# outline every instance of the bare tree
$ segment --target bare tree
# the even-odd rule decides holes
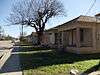
[[[42,38],[46,23],[47,23],[50,18],[60,15],[63,15],[64,13],[64,9],[63,5],[60,1],[56,0],[23,0],[19,2],[17,2],[17,3],[13,5],[11,14],[10,15],[8,18],[9,21],[13,24],[17,24],[30,26],[34,28],[35,28],[35,30],[38,36],[39,42],[40,44],[42,39]]]

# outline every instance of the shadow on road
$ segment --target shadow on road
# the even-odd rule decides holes
[[[20,65],[19,58],[18,54],[11,54],[11,55],[2,68],[1,67],[0,73],[4,73],[11,72],[21,71]],[[19,49],[20,48],[16,47],[12,50],[12,53],[18,51]]]

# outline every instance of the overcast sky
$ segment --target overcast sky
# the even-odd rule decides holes
[[[84,15],[93,16],[98,13],[100,13],[100,0],[96,0],[96,2],[94,6],[90,12],[91,13],[86,14],[86,13],[91,5],[94,1],[95,0],[61,0],[61,1],[63,4],[64,5],[67,17],[63,17],[61,16],[56,18],[50,19],[50,20],[47,24],[46,29],[59,25],[72,19],[81,15]],[[7,22],[6,21],[7,15],[8,17],[11,11],[12,4],[17,1],[19,0],[0,0],[0,24],[4,29],[5,30],[5,34],[8,34],[15,37],[18,37],[20,33],[20,27],[18,26],[11,26],[7,27],[9,26],[3,26],[9,23]],[[34,31],[34,29],[29,27],[25,27],[24,30],[24,31],[28,34],[26,35],[31,34],[32,31]]]

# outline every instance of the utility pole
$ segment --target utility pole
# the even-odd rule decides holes
[[[0,25],[0,40],[3,39],[4,31]]]
[[[23,24],[21,30],[22,30],[21,33],[22,38],[23,36],[23,27],[24,29]]]
[[[0,25],[0,39],[2,39],[2,29]]]
[[[23,39],[23,36],[24,32],[23,34],[24,29],[24,25],[22,23],[21,27],[20,36],[20,41],[24,40]]]
[[[89,14],[91,10],[94,6],[96,2],[96,0],[94,0],[93,5],[92,3],[85,15]]]

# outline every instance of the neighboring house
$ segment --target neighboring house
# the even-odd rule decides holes
[[[45,34],[47,41],[46,39],[45,44],[47,44],[58,47],[59,48],[65,49],[66,51],[79,54],[84,54],[95,53],[99,53],[100,51],[100,20],[96,17],[84,16],[80,16],[70,21],[56,27],[50,29],[46,31],[45,30]]]
[[[32,32],[31,35],[26,36],[26,38],[27,42],[32,43],[34,45],[38,44],[37,43],[37,36],[36,32]]]
[[[54,33],[57,32],[53,29],[55,28],[50,28],[52,29],[45,30],[42,40],[42,45],[47,46],[52,48],[55,47],[56,43],[55,45],[55,37]]]

